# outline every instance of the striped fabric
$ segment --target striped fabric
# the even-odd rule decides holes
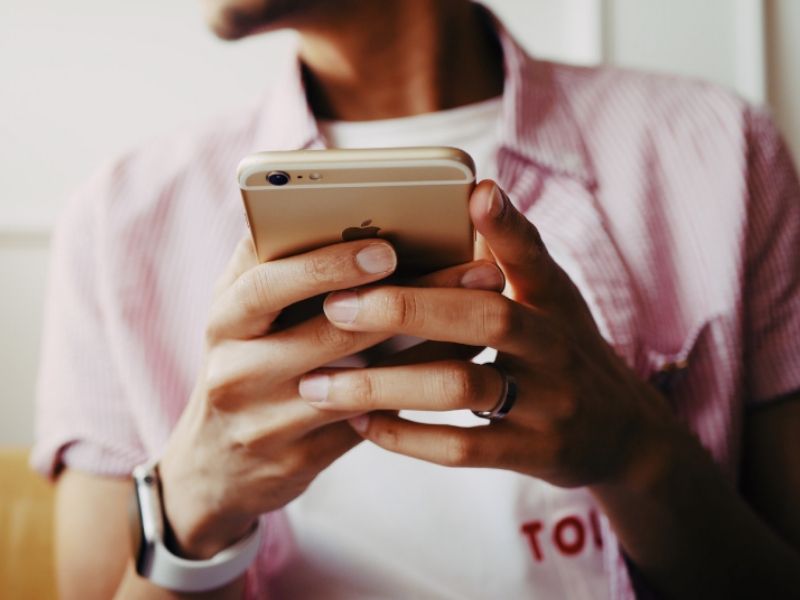
[[[790,157],[769,119],[727,92],[703,83],[605,68],[580,68],[532,60],[501,30],[506,66],[501,143],[496,159],[499,181],[516,204],[538,225],[549,248],[583,292],[605,336],[638,374],[662,387],[677,413],[696,434],[732,480],[736,480],[743,418],[748,406],[769,402],[800,387],[800,186]],[[161,451],[189,396],[199,370],[213,283],[246,230],[234,177],[237,161],[251,151],[324,146],[306,102],[296,63],[270,66],[277,83],[257,106],[211,123],[206,131],[175,134],[129,154],[107,167],[72,199],[54,238],[38,394],[37,440],[32,464],[51,477],[64,466],[113,477],[127,476],[134,465]],[[602,519],[603,545],[614,599],[634,597],[633,586],[607,520]],[[251,591],[279,565],[280,536],[274,532],[251,579]]]

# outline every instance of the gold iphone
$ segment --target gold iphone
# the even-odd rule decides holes
[[[473,260],[474,233],[468,210],[469,196],[475,185],[475,169],[471,157],[462,150],[448,147],[410,147],[406,148],[309,150],[255,153],[242,160],[238,169],[238,178],[248,222],[258,256],[262,262],[301,253],[338,242],[371,237],[383,238],[392,243],[398,254],[398,272],[405,275],[422,274]]]

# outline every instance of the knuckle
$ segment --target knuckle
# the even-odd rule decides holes
[[[482,334],[488,345],[492,347],[500,345],[507,339],[520,331],[522,324],[521,315],[512,302],[505,298],[500,296],[484,303],[481,318]]]
[[[229,424],[226,428],[228,432],[229,446],[237,451],[246,453],[258,451],[264,436],[263,428],[259,427],[253,421],[244,422],[240,422],[234,426]]]
[[[388,423],[378,427],[374,426],[377,424],[373,421],[370,427],[370,436],[375,443],[384,448],[389,449],[395,449],[399,448],[400,440],[400,436],[397,428],[393,425]]]
[[[206,398],[209,404],[217,408],[223,408],[229,403],[230,399],[237,397],[240,383],[237,378],[233,377],[231,372],[224,357],[218,356],[223,352],[218,348],[210,351],[208,355],[205,377]]]
[[[207,354],[204,380],[205,388],[205,394],[208,404],[217,409],[226,409],[234,406],[247,395],[251,392],[258,374],[247,368],[246,363],[242,361],[238,344],[231,342],[210,349]]]
[[[464,433],[458,432],[453,432],[453,434],[446,439],[444,456],[446,465],[455,467],[462,466],[469,466],[474,462],[475,456],[475,446],[470,437]]]
[[[315,330],[315,342],[321,347],[329,349],[334,352],[342,355],[350,353],[356,346],[356,340],[358,333],[336,328],[325,319]]]
[[[346,380],[348,401],[360,408],[369,409],[376,407],[376,387],[372,377],[366,371],[360,371],[349,374]]]
[[[262,265],[240,276],[232,285],[232,292],[235,303],[237,302],[246,316],[254,316],[266,311],[270,305],[273,297],[272,288],[273,284],[271,270]]]
[[[386,321],[391,327],[403,330],[415,325],[420,325],[419,322],[423,314],[419,311],[418,301],[414,294],[404,290],[397,290],[392,293],[386,293],[383,295],[382,302],[384,306],[384,317]]]
[[[471,408],[474,398],[479,395],[482,387],[482,382],[477,370],[466,364],[453,364],[442,370],[440,380],[444,408]]]
[[[313,471],[312,465],[314,456],[310,448],[300,446],[287,451],[283,456],[281,460],[281,469],[284,475],[293,478],[300,480],[306,479],[311,471]]]
[[[303,262],[303,274],[308,281],[317,284],[324,283],[331,279],[331,274],[337,272],[336,266],[327,257],[318,255],[310,255]]]
[[[220,344],[231,336],[232,321],[232,317],[235,313],[231,309],[231,301],[241,306],[241,302],[237,296],[235,291],[231,289],[219,297],[212,303],[205,331],[205,342],[207,347],[212,347]]]
[[[225,336],[225,327],[220,314],[219,311],[212,308],[212,313],[206,326],[205,337],[206,346],[210,348],[219,343]]]
[[[240,379],[233,377],[222,369],[208,371],[206,378],[206,395],[208,403],[215,408],[220,409],[226,409],[236,402],[242,396],[244,387],[243,383]]]
[[[530,443],[524,440],[515,440],[511,443],[506,445],[498,445],[494,450],[494,460],[491,462],[496,465],[503,465],[508,469],[520,472],[531,472],[532,467],[535,471],[540,459],[537,445]]]

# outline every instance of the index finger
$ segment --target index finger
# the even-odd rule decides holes
[[[393,247],[384,241],[369,239],[332,245],[303,254],[254,265],[243,272],[223,291],[213,309],[209,327],[209,336],[213,338],[247,339],[264,334],[281,310],[300,301],[328,292],[373,282],[387,276],[395,270],[397,259]],[[246,249],[240,244],[241,255],[232,261],[232,270],[250,260]]]

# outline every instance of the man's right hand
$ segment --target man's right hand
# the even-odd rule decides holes
[[[389,243],[373,239],[338,244],[297,256],[259,264],[249,237],[240,242],[225,273],[218,283],[207,331],[207,346],[202,370],[189,403],[170,439],[160,464],[165,512],[179,552],[190,558],[207,558],[244,536],[261,514],[281,508],[304,491],[317,474],[361,440],[345,420],[355,415],[320,411],[298,396],[298,380],[303,374],[341,358],[363,350],[387,338],[388,334],[348,332],[334,327],[321,313],[303,322],[281,328],[275,322],[280,312],[294,304],[332,291],[362,286],[382,279],[393,273],[398,259]],[[477,287],[500,290],[503,285],[502,274],[493,263],[483,261],[453,267],[425,277],[421,284],[438,287]]]

